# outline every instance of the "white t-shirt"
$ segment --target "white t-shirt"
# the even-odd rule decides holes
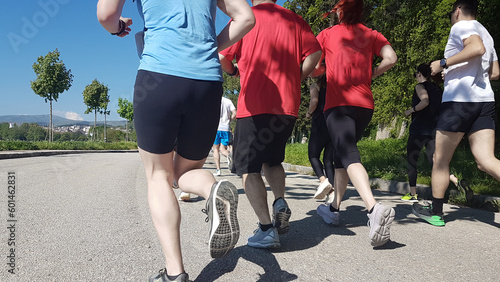
[[[231,100],[227,98],[223,97],[222,98],[221,105],[220,118],[219,122],[218,131],[230,131],[230,123],[231,119],[232,111],[236,109]]]
[[[480,35],[486,50],[482,57],[478,57],[470,61],[448,67],[445,71],[444,93],[443,94],[442,102],[447,102],[451,101],[458,102],[490,102],[494,101],[494,93],[491,87],[488,73],[492,62],[498,60],[496,52],[494,48],[494,42],[491,36],[481,23],[475,20],[463,20],[454,24],[451,29],[444,56],[448,58],[458,53],[464,49],[463,41],[473,35]]]

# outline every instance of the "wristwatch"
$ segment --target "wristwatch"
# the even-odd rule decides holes
[[[446,69],[448,67],[447,64],[447,60],[448,59],[444,58],[440,60],[440,65],[441,67]]]

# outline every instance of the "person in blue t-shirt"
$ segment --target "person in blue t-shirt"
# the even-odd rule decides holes
[[[222,92],[222,73],[217,53],[237,42],[255,25],[255,18],[246,0],[209,0],[187,1],[138,0],[139,13],[145,22],[144,43],[134,89],[134,118],[139,150],[145,168],[148,187],[148,199],[151,216],[164,254],[166,268],[151,277],[149,281],[188,281],[188,276],[184,270],[180,242],[180,209],[172,187],[174,179],[182,191],[199,195],[207,199],[206,212],[210,221],[209,245],[212,258],[224,256],[235,246],[239,236],[239,228],[236,216],[238,190],[226,180],[216,181],[213,175],[202,167],[209,152],[217,130]],[[121,16],[125,0],[99,0],[97,7],[98,20],[107,31],[120,37],[127,36],[131,30],[132,20]],[[215,30],[215,18],[217,6],[232,19],[217,37]],[[177,144],[177,154],[173,157],[173,146]]]

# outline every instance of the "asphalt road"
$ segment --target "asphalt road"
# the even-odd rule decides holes
[[[411,205],[400,201],[400,195],[373,190],[377,200],[396,209],[396,218],[391,229],[391,242],[382,247],[372,249],[368,237],[366,210],[354,188],[349,188],[342,208],[340,228],[326,225],[314,210],[322,202],[311,199],[318,183],[316,178],[287,171],[287,200],[292,210],[291,231],[280,237],[282,248],[274,251],[254,249],[246,246],[246,240],[256,227],[257,220],[243,192],[240,178],[223,169],[222,177],[232,181],[240,190],[239,216],[241,236],[236,248],[225,258],[214,260],[210,258],[207,245],[208,227],[202,212],[206,202],[201,198],[194,197],[192,202],[182,202],[183,221],[181,226],[184,261],[186,270],[193,281],[449,281],[500,281],[500,214],[445,204],[446,227],[435,227],[423,222],[411,214]],[[163,258],[149,215],[146,198],[146,182],[140,156],[136,153],[90,153],[0,160],[0,234],[0,281],[147,281],[147,277],[163,267]],[[205,168],[215,172],[213,161],[209,158]],[[8,186],[9,180],[15,182],[15,195]],[[12,268],[16,274],[8,273]]]

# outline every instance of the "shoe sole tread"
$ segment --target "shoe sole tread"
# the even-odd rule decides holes
[[[395,216],[395,212],[393,208],[382,206],[382,211],[375,211],[383,214],[377,218],[380,220],[374,224],[379,225],[376,227],[371,226],[371,228],[375,228],[375,230],[370,230],[370,235],[371,245],[375,247],[381,246],[388,242],[390,238],[390,226],[393,221]],[[377,217],[375,213],[373,216]]]
[[[213,258],[219,258],[224,256],[233,249],[237,242],[238,241],[240,232],[237,217],[238,193],[237,189],[229,181],[221,181],[216,189],[214,198],[216,213],[214,212],[213,216],[218,216],[218,224],[215,228],[215,231],[211,232],[211,236],[209,240],[210,253]]]

